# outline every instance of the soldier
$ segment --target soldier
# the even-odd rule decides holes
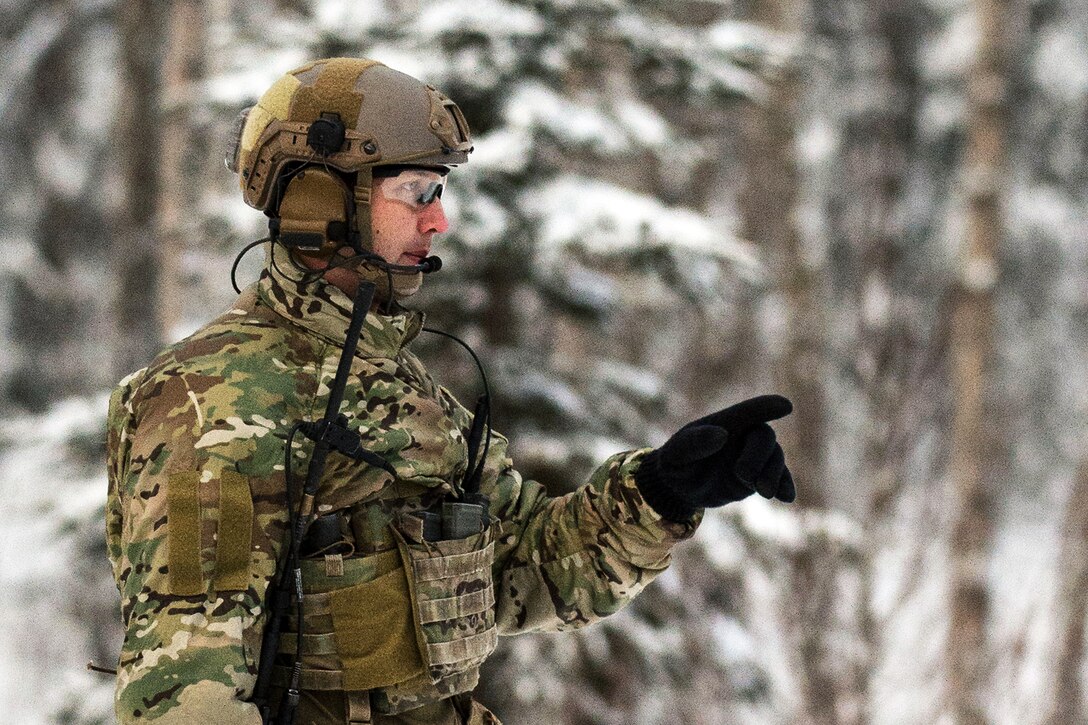
[[[790,413],[790,403],[777,395],[755,398],[690,423],[659,448],[618,453],[601,464],[578,491],[555,499],[512,467],[505,438],[491,430],[486,402],[472,414],[432,379],[408,345],[421,331],[423,316],[400,305],[440,263],[429,256],[434,236],[448,228],[441,201],[445,173],[472,152],[469,130],[457,106],[434,88],[372,60],[336,58],[313,62],[284,75],[247,114],[232,161],[247,202],[270,216],[271,241],[265,241],[266,269],[226,312],[119,383],[109,411],[107,538],[126,633],[117,671],[116,710],[120,722],[173,723],[479,723],[498,721],[469,695],[498,635],[582,627],[618,610],[669,565],[671,547],[692,535],[703,510],[758,493],[792,502],[795,487],[769,421]],[[375,295],[366,309],[360,336],[352,328],[353,301]],[[300,482],[315,470],[311,489]]]

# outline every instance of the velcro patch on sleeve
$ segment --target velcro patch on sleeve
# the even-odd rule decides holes
[[[200,472],[186,471],[172,474],[168,478],[167,501],[167,535],[169,587],[171,595],[190,596],[204,593],[201,571],[200,513],[199,496]]]
[[[220,476],[220,503],[214,584],[217,591],[244,590],[249,584],[253,519],[253,502],[248,478],[235,471],[225,469]]]
[[[201,502],[201,486],[207,495],[216,490],[207,488],[215,482],[201,484],[201,471],[188,471],[171,474],[168,479],[167,500],[167,535],[169,590],[175,596],[193,596],[206,593],[208,576],[203,569],[202,562],[214,559],[213,591],[243,591],[249,586],[254,513],[253,500],[248,477],[233,470],[223,470],[218,481],[217,501],[209,496]]]

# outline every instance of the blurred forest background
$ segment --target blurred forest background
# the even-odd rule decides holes
[[[773,390],[792,397],[797,412],[779,427],[801,495],[793,507],[751,500],[713,512],[667,573],[626,611],[578,634],[506,639],[486,669],[479,697],[509,723],[567,723],[1071,725],[1088,722],[1086,623],[1088,593],[1088,4],[1079,0],[242,0],[0,0],[0,281],[0,721],[110,723],[113,680],[84,670],[87,660],[110,666],[119,648],[117,598],[104,553],[104,413],[111,385],[231,303],[230,264],[241,246],[265,233],[260,214],[245,207],[222,161],[232,119],[279,75],[307,59],[332,55],[369,55],[438,86],[460,103],[478,139],[471,163],[453,173],[445,199],[454,228],[436,248],[447,264],[417,299],[432,325],[465,337],[482,356],[497,394],[495,426],[511,437],[516,464],[557,493],[572,488],[607,453],[662,441],[682,422],[743,398]],[[465,355],[438,339],[421,339],[417,348],[438,379],[470,399],[478,380]],[[238,269],[242,285],[255,279],[262,263],[256,251]]]

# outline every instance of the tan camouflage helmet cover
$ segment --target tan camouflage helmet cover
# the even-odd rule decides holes
[[[469,128],[457,104],[431,86],[374,60],[350,58],[332,58],[313,61],[291,71],[279,79],[244,116],[233,153],[227,157],[228,168],[238,173],[246,204],[265,211],[273,200],[276,179],[285,165],[291,162],[318,162],[344,172],[369,171],[372,167],[404,164],[442,166],[466,163],[472,146]],[[341,149],[321,158],[306,142],[310,123],[329,113],[337,114],[347,130]],[[356,189],[356,204],[369,204],[370,173],[361,174]]]

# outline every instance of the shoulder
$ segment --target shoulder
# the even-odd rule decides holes
[[[313,374],[323,342],[290,325],[269,309],[243,294],[237,304],[191,334],[161,351],[148,366],[122,380],[114,394],[119,407],[127,408],[141,426],[149,422],[166,422],[171,418],[195,418],[202,430],[210,422],[239,418],[250,420],[255,416],[268,418],[279,408],[293,405],[300,395],[310,394],[317,384]]]
[[[419,357],[407,348],[403,348],[398,356],[397,361],[401,375],[409,381],[416,390],[421,391],[422,395],[438,403],[446,415],[455,421],[458,427],[465,428],[469,425],[471,417],[469,410],[465,408],[452,392],[438,383],[429,372]]]
[[[166,348],[149,367],[152,372],[163,365],[181,366],[187,369],[215,369],[232,370],[255,364],[260,366],[252,372],[263,373],[266,362],[280,370],[312,364],[316,352],[324,343],[301,328],[291,324],[253,297],[243,294],[235,305],[187,337]]]

